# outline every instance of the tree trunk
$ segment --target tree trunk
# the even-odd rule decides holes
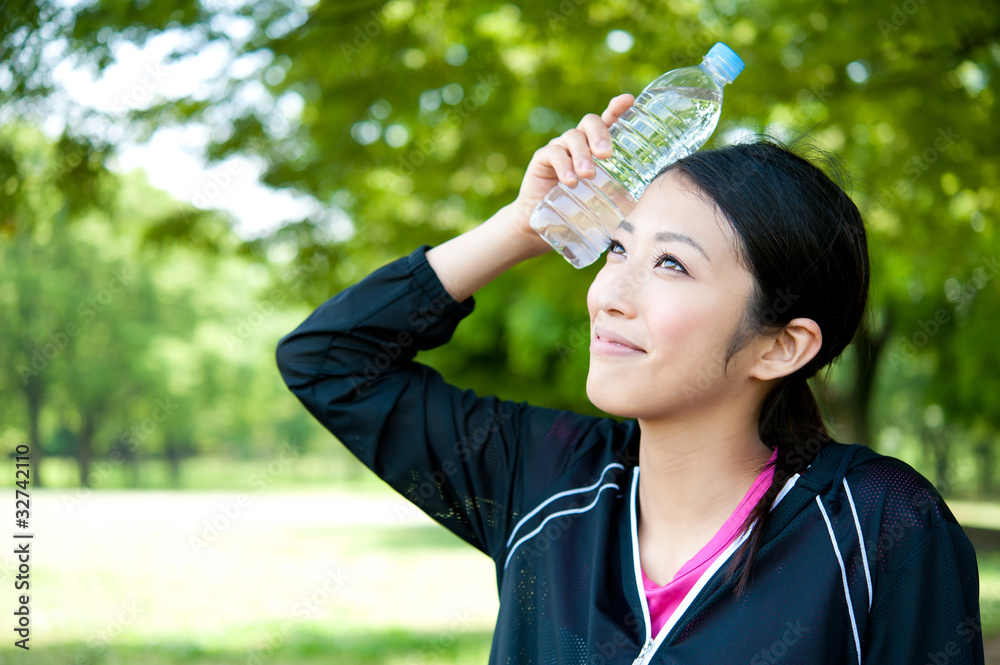
[[[164,454],[170,470],[171,486],[176,489],[180,487],[180,452],[172,437],[165,442]]]
[[[860,325],[854,339],[854,361],[856,366],[854,383],[843,391],[837,390],[831,383],[824,381],[817,382],[817,396],[825,405],[831,418],[831,435],[845,443],[859,442],[874,448],[875,442],[871,426],[870,409],[875,377],[882,351],[889,338],[892,327],[892,309],[887,309],[885,323],[878,334],[873,334],[867,325]]]
[[[885,320],[882,328],[877,335],[873,335],[868,326],[863,326],[861,331],[862,337],[858,357],[858,374],[861,378],[858,382],[858,387],[864,407],[861,412],[860,428],[866,444],[875,447],[875,434],[872,430],[871,423],[871,401],[876,373],[883,355],[883,351],[894,329],[894,309],[890,306],[885,309]]]
[[[951,481],[949,477],[950,453],[952,448],[948,444],[949,439],[946,428],[942,427],[932,428],[926,425],[921,425],[918,430],[928,463],[933,465],[934,473],[933,483],[942,495],[946,495],[951,489]]]
[[[936,455],[936,475],[938,479],[938,487],[942,495],[947,495],[951,490],[951,481],[948,474],[949,462],[949,449],[945,442],[946,438],[941,430],[937,430],[931,435],[934,446]]]
[[[36,380],[29,380],[25,388],[25,393],[27,405],[28,427],[32,483],[34,487],[43,487],[42,478],[40,472],[40,465],[43,454],[39,426],[40,415],[43,399],[43,388],[41,382]]]
[[[81,426],[78,438],[78,463],[81,487],[90,487],[90,470],[93,454],[93,436],[96,429],[96,418],[92,411],[87,411],[83,413]]]
[[[992,496],[994,489],[994,472],[996,460],[993,442],[988,434],[983,434],[980,438],[975,450],[976,455],[978,459],[979,475],[979,490],[982,498],[985,499]]]
[[[139,486],[139,468],[136,454],[130,447],[124,447],[122,451],[127,469],[127,475],[129,487],[136,488]]]

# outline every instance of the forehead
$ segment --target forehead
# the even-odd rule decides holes
[[[668,241],[672,234],[680,234],[689,238],[701,247],[714,264],[719,256],[728,263],[735,258],[735,231],[711,198],[678,171],[669,171],[654,180],[643,193],[635,207],[626,218],[631,228],[631,233],[640,242],[656,242],[659,234],[660,240]]]

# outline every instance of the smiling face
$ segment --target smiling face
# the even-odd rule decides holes
[[[614,235],[603,266],[589,289],[587,299],[591,325],[591,354],[586,393],[594,405],[608,413],[628,418],[657,418],[726,400],[747,388],[747,369],[754,347],[751,343],[730,360],[727,374],[723,372],[729,340],[741,319],[753,290],[752,275],[738,263],[735,247],[735,232],[719,211],[678,172],[669,171],[652,182]],[[602,330],[615,334],[642,350],[637,353],[599,341]]]

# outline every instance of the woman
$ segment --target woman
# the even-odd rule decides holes
[[[976,556],[970,543],[934,486],[903,461],[830,439],[806,379],[835,359],[851,340],[865,310],[869,277],[866,234],[859,211],[844,192],[810,162],[767,142],[698,152],[666,168],[651,184],[615,235],[587,297],[592,336],[587,395],[595,405],[625,422],[486,397],[446,384],[436,370],[412,361],[417,352],[443,345],[475,304],[473,293],[513,265],[552,249],[528,224],[531,211],[553,186],[593,175],[592,159],[611,155],[609,127],[635,100],[625,94],[534,153],[516,199],[481,225],[434,248],[424,244],[331,298],[278,344],[277,363],[287,385],[317,419],[374,472],[432,517],[496,562],[500,606],[490,663],[983,663]]]

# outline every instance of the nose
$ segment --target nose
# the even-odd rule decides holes
[[[636,316],[636,304],[637,296],[645,276],[638,270],[622,264],[611,265],[607,264],[595,278],[594,286],[596,303],[599,308],[607,313],[618,312],[628,317]]]

